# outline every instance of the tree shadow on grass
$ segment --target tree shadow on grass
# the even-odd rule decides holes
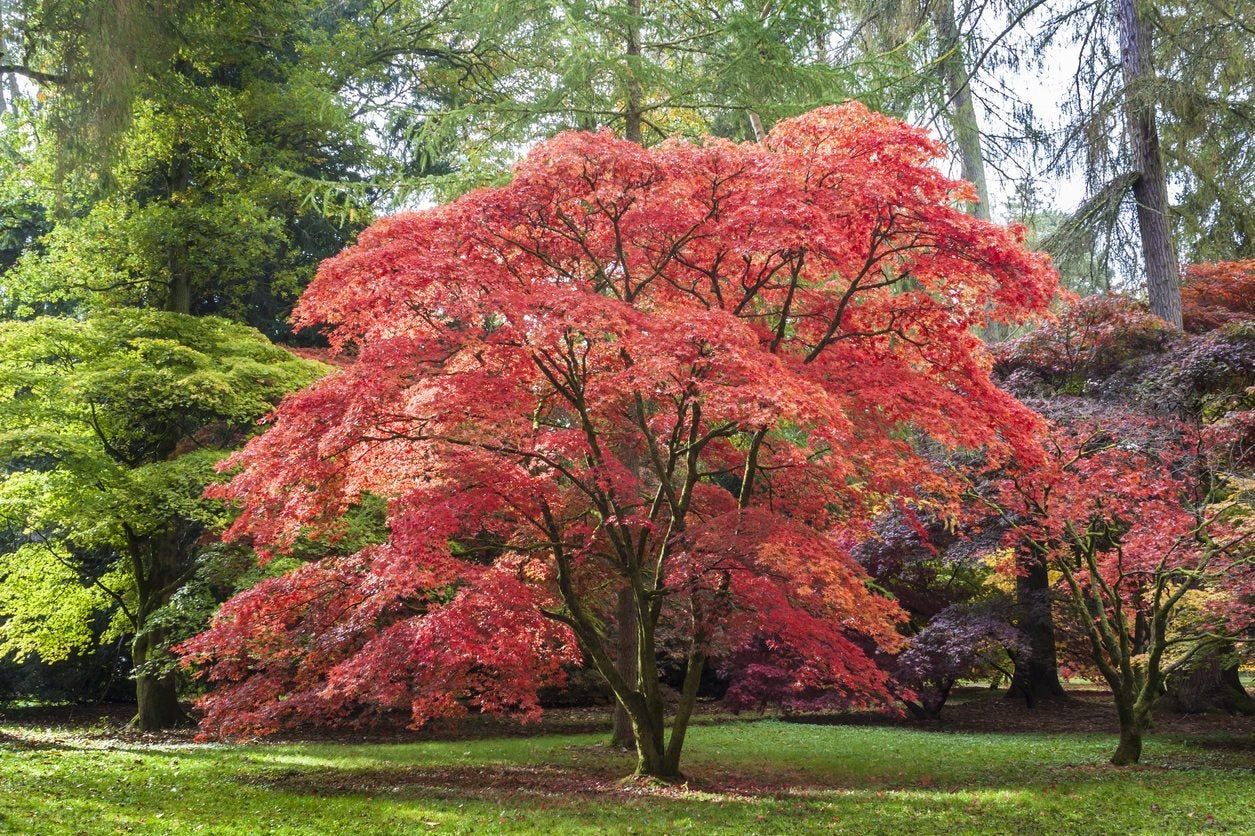
[[[440,745],[382,753],[372,747],[338,753],[334,747],[109,746],[119,776],[133,769],[150,778],[124,805],[95,788],[62,784],[55,805],[71,833],[79,822],[113,820],[158,832],[176,818],[189,827],[208,825],[214,832],[257,832],[258,822],[294,821],[310,832],[422,832],[449,828],[462,832],[643,832],[794,832],[919,833],[987,831],[1028,833],[1093,832],[1097,819],[1112,826],[1105,832],[1194,832],[1213,812],[1220,827],[1248,833],[1255,821],[1239,808],[1249,774],[1214,769],[1223,760],[1198,749],[1197,762],[1209,771],[1194,774],[1175,750],[1165,762],[1120,771],[1107,766],[1093,746],[1054,752],[1052,738],[1042,738],[1040,762],[1006,762],[979,741],[955,741],[982,760],[970,768],[925,741],[833,737],[821,746],[778,750],[778,758],[730,759],[725,738],[694,748],[687,785],[665,787],[624,783],[633,759],[586,739],[540,750]],[[871,770],[860,757],[812,760],[813,753],[856,744],[869,756],[885,761]],[[35,819],[0,815],[0,827],[28,833]],[[1181,827],[1160,827],[1168,814],[1176,815]],[[1202,798],[1199,781],[1220,787]],[[763,726],[769,742],[783,727]],[[184,788],[175,796],[166,785],[167,778]]]
[[[1006,793],[1031,792],[1073,781],[1111,778],[1114,769],[1104,763],[1057,764],[1023,780],[1009,780],[1007,775],[967,776],[960,782],[924,773],[908,776],[887,774],[856,776],[787,768],[750,772],[700,765],[693,768],[683,783],[672,785],[636,782],[624,778],[631,765],[572,762],[568,764],[499,763],[469,766],[400,766],[358,769],[269,769],[236,779],[248,786],[297,795],[332,796],[407,796],[448,800],[525,801],[538,799],[600,802],[646,798],[665,800],[713,800],[751,802],[758,800],[811,799],[837,793],[924,793],[951,794],[961,790]],[[1163,765],[1145,764],[1122,770],[1122,777],[1172,772]]]
[[[995,772],[956,780],[945,776],[823,774],[787,767],[748,773],[706,763],[693,763],[689,782],[673,787],[623,782],[627,761],[608,760],[591,753],[574,752],[571,764],[497,764],[395,767],[378,769],[273,769],[241,778],[250,790],[284,797],[361,799],[366,802],[386,799],[424,809],[456,810],[468,816],[513,815],[534,823],[556,815],[565,825],[614,833],[648,815],[651,821],[697,823],[703,832],[812,832],[816,829],[866,833],[935,833],[949,829],[1031,833],[1096,832],[1093,817],[1120,800],[1120,816],[1107,822],[1149,832],[1193,832],[1184,819],[1180,828],[1157,826],[1162,814],[1170,810],[1206,821],[1214,810],[1221,826],[1244,832],[1253,821],[1232,809],[1216,809],[1188,788],[1197,777],[1159,764],[1115,770],[1103,763],[1055,763],[1044,769],[1010,775]]]

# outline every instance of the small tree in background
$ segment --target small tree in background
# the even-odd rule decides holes
[[[1010,623],[1006,613],[989,601],[949,607],[933,617],[921,631],[912,637],[906,647],[894,661],[894,682],[900,687],[899,697],[915,717],[930,719],[939,717],[952,689],[960,679],[972,678],[983,672],[995,671],[1011,678],[1013,674],[1007,663],[1025,652],[1021,634]]]
[[[1144,734],[1151,724],[1153,704],[1162,695],[1165,678],[1188,665],[1197,653],[1247,638],[1252,624],[1252,578],[1255,574],[1251,496],[1240,486],[1203,479],[1197,467],[1197,442],[1185,428],[1142,419],[1091,413],[1051,431],[1049,463],[1030,471],[1015,470],[1004,478],[990,504],[999,506],[1012,527],[1007,536],[1029,544],[1062,579],[1062,584],[1089,645],[1092,660],[1113,691],[1120,727],[1120,741],[1111,761],[1118,766],[1138,762]]]
[[[868,649],[899,645],[897,606],[869,590],[865,573],[847,552],[888,496],[946,498],[949,487],[914,444],[925,436],[945,447],[986,447],[994,460],[1034,455],[1034,416],[989,381],[989,359],[973,330],[992,318],[1012,319],[1044,310],[1057,284],[1046,259],[1024,250],[1021,232],[973,218],[958,208],[973,192],[934,167],[943,149],[919,130],[851,103],[780,123],[761,144],[671,142],[652,150],[604,134],[566,133],[532,151],[507,187],[477,191],[447,206],[379,222],[352,248],[323,266],[298,308],[298,325],[329,327],[332,343],[357,361],[281,405],[272,429],[231,461],[243,469],[221,493],[243,504],[232,533],[274,550],[330,524],[367,493],[387,498],[391,538],[352,556],[310,564],[235,598],[185,652],[218,687],[203,703],[208,734],[256,733],[310,720],[361,720],[376,711],[407,707],[416,722],[475,710],[534,716],[537,690],[580,654],[605,678],[635,726],[639,774],[674,780],[703,665],[711,656],[786,647],[793,660],[784,696],[836,688],[858,705],[891,698]],[[629,591],[637,626],[637,675],[630,681],[619,674],[608,624],[620,589]],[[658,674],[662,638],[681,644],[686,674],[675,711],[668,713]]]

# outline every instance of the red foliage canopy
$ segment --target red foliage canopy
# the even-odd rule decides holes
[[[1255,525],[1251,492],[1242,480],[1208,474],[1206,441],[1192,426],[1101,408],[1050,428],[1047,460],[1029,470],[1012,468],[995,485],[994,503],[1004,510],[1009,525],[1008,544],[1029,543],[1059,573],[1090,646],[1090,655],[1120,699],[1156,699],[1163,676],[1188,663],[1193,654],[1209,642],[1247,635],[1255,621],[1255,551],[1252,547]]]
[[[1182,293],[1183,315],[1185,330],[1195,333],[1211,330],[1229,322],[1255,319],[1255,258],[1241,261],[1189,264],[1185,271]]]
[[[356,352],[357,361],[282,404],[271,428],[230,462],[241,471],[220,493],[243,506],[231,534],[280,551],[300,534],[324,530],[367,492],[388,499],[389,541],[347,558],[326,558],[237,596],[184,652],[218,687],[204,702],[209,733],[265,732],[308,719],[342,720],[376,708],[410,707],[416,722],[473,709],[533,715],[538,687],[561,680],[561,667],[582,655],[602,673],[640,726],[661,713],[654,659],[664,637],[697,672],[708,655],[786,646],[797,660],[783,695],[836,687],[856,703],[887,699],[883,676],[862,648],[898,643],[896,605],[872,592],[846,549],[887,497],[945,497],[949,489],[918,449],[922,437],[949,447],[986,447],[993,458],[1033,454],[1034,416],[989,380],[990,361],[974,329],[989,319],[1011,320],[1044,310],[1057,285],[1047,259],[1023,248],[1023,230],[981,222],[957,208],[973,191],[934,166],[943,149],[922,131],[849,103],[783,122],[760,144],[670,142],[649,150],[606,134],[566,133],[536,148],[517,167],[510,185],[474,192],[446,206],[379,221],[353,247],[323,265],[295,314],[298,326],[325,326],[335,348]],[[619,589],[630,590],[639,622],[641,680],[625,683],[615,671],[606,627]]]
[[[1051,382],[1063,381],[1078,374],[1106,376],[1130,359],[1142,354],[1161,350],[1179,335],[1167,322],[1152,314],[1145,303],[1123,295],[1095,295],[1077,298],[1054,320],[1020,337],[997,344],[994,348],[997,373],[1004,377],[1023,371],[1029,371]]]

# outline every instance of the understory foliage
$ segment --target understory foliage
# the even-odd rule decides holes
[[[899,697],[915,716],[933,718],[938,717],[950,693],[959,680],[994,671],[1007,674],[1006,660],[1021,651],[1022,639],[1020,633],[1008,620],[1006,608],[989,601],[954,605],[935,615],[895,659],[894,681],[899,687]]]
[[[1106,377],[1135,356],[1163,349],[1174,340],[1175,332],[1168,323],[1150,313],[1145,304],[1123,295],[1096,295],[1075,299],[1055,321],[1047,323],[1024,336],[996,345],[997,373],[1015,386],[1014,376],[1030,374],[1052,385],[1082,384],[1088,377]]]
[[[1182,291],[1184,326],[1188,332],[1199,333],[1211,330],[1231,322],[1255,320],[1255,258],[1239,261],[1202,263],[1189,265],[1184,271]]]
[[[313,562],[234,598],[183,652],[216,687],[202,704],[207,735],[260,734],[306,721],[357,721],[379,710],[409,709],[416,724],[473,710],[535,717],[537,688],[560,680],[563,666],[583,659],[601,674],[633,720],[641,773],[673,778],[705,661],[764,650],[789,661],[789,678],[733,683],[748,693],[759,684],[785,699],[833,689],[854,706],[890,700],[885,674],[869,654],[900,645],[900,608],[874,591],[849,550],[892,497],[943,502],[951,490],[917,445],[924,437],[943,448],[984,448],[991,462],[1036,455],[1034,416],[989,380],[990,363],[974,328],[1043,311],[1057,285],[1047,260],[1024,249],[1023,230],[998,227],[961,211],[972,190],[933,166],[943,149],[920,130],[849,103],[778,124],[761,144],[672,141],[650,150],[603,133],[565,133],[531,151],[505,187],[477,191],[445,206],[379,221],[352,248],[325,264],[297,307],[297,325],[323,327],[352,364],[281,404],[270,430],[229,461],[241,471],[218,493],[242,505],[231,534],[279,553],[371,495],[388,501],[389,539],[352,555]],[[628,681],[616,669],[609,627],[619,591],[628,591],[636,619],[638,676]],[[657,653],[678,645],[685,676],[668,740]]]
[[[1025,643],[1014,625],[1014,604],[997,570],[996,554],[1002,532],[995,524],[979,530],[976,526],[956,527],[951,519],[917,520],[911,514],[889,513],[876,523],[871,534],[854,552],[877,584],[893,596],[908,614],[906,645],[897,653],[883,655],[879,663],[892,674],[891,686],[898,699],[917,717],[938,718],[958,680],[994,674],[1010,677],[1009,664]]]

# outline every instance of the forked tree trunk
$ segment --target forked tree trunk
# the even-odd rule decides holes
[[[1113,765],[1124,766],[1139,763],[1142,751],[1144,734],[1150,724],[1150,711],[1139,702],[1134,702],[1116,693],[1118,719],[1120,723],[1120,736],[1118,745],[1110,761]]]
[[[671,720],[668,737],[667,710],[656,660],[656,608],[637,590],[632,590],[631,601],[636,608],[637,650],[635,679],[625,680],[619,675],[617,662],[608,651],[597,628],[589,621],[571,586],[566,558],[558,552],[558,586],[565,602],[572,612],[572,616],[559,619],[573,628],[578,642],[595,667],[605,678],[616,698],[630,718],[637,756],[634,777],[674,783],[682,778],[679,766],[686,733],[694,708],[705,661],[704,655],[700,650],[700,637],[694,637],[688,656],[684,681]]]
[[[637,765],[634,773],[634,777],[651,779],[671,784],[682,779],[678,763],[678,757],[669,757],[665,743],[665,728],[661,727],[651,718],[634,724],[637,755]]]
[[[1038,700],[1065,696],[1065,692],[1059,677],[1048,571],[1044,563],[1032,556],[1024,556],[1016,581],[1018,628],[1025,638],[1027,652],[1017,654],[1013,678],[1006,697],[1024,699],[1030,707]]]
[[[1116,0],[1125,96],[1125,108],[1134,165],[1138,175],[1133,185],[1139,231],[1146,271],[1149,301],[1152,312],[1179,328],[1182,324],[1179,268],[1172,240],[1166,179],[1157,126],[1153,90],[1155,76],[1151,59],[1151,30],[1138,6],[1139,0]]]
[[[688,726],[693,712],[705,662],[704,654],[696,653],[689,656],[684,680],[672,720],[670,737],[667,736],[666,714],[661,694],[661,686],[656,670],[650,672],[647,664],[638,665],[647,671],[637,680],[638,692],[622,700],[630,713],[636,744],[637,762],[633,777],[669,783],[673,783],[683,780],[680,762]]]

